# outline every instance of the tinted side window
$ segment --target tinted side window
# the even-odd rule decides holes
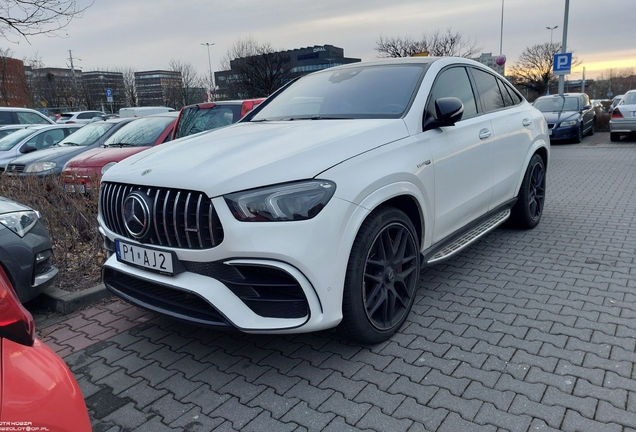
[[[504,103],[506,107],[515,105],[505,85],[501,80],[497,79],[497,84],[498,82],[500,92],[502,96]]]
[[[47,120],[37,114],[28,112],[16,112],[20,124],[51,124]]]
[[[460,99],[464,106],[464,112],[462,119],[468,118],[476,115],[477,111],[474,93],[465,68],[461,67],[456,67],[442,71],[437,78],[433,86],[427,107],[427,115],[436,118],[435,105],[435,100],[444,97],[455,97]]]
[[[13,124],[13,121],[12,116],[10,112],[9,112],[4,111],[0,112],[0,124],[3,125]]]
[[[481,96],[484,111],[488,112],[500,109],[506,106],[498,85],[497,80],[495,76],[481,70],[474,68],[473,67],[472,72],[475,79],[477,88]]]

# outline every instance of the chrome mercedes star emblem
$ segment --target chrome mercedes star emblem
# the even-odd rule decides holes
[[[123,203],[123,215],[125,228],[132,237],[138,240],[143,240],[149,235],[151,224],[151,207],[150,199],[144,192],[136,191],[129,194],[125,199]]]

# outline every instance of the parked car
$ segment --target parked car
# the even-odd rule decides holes
[[[615,107],[611,113],[610,124],[610,141],[619,141],[622,135],[627,134],[632,134],[636,132],[636,90],[629,90],[622,98],[619,104]]]
[[[14,124],[16,125],[12,125],[0,126],[0,139],[1,139],[14,132],[18,130],[26,128],[33,125],[29,124]]]
[[[616,107],[621,101],[624,96],[624,94],[620,94],[613,97],[612,100],[611,104],[608,110],[611,114]]]
[[[88,111],[66,112],[61,114],[55,123],[62,124],[75,124],[73,123],[81,124],[85,124],[90,123],[93,118],[97,116],[102,116],[106,113],[99,111],[92,110],[94,111]]]
[[[596,114],[590,103],[589,98],[585,93],[570,93],[562,95],[555,94],[555,95],[542,96],[535,100],[533,106],[542,112],[548,124],[551,141],[564,140],[572,140],[579,144],[585,134],[593,135],[595,131],[595,118]]]
[[[25,108],[9,107],[0,107],[0,125],[25,124],[54,124],[54,121],[53,121],[43,114],[35,110]]]
[[[134,118],[118,119],[89,123],[82,127],[78,131],[67,137],[52,147],[36,152],[20,156],[12,160],[8,163],[4,174],[9,177],[14,176],[26,177],[32,175],[40,176],[57,175],[61,174],[63,166],[72,158],[92,149],[98,148],[112,135],[124,126],[134,120]]]
[[[406,320],[420,285],[420,270],[454,255],[508,219],[523,230],[535,227],[540,221],[545,200],[545,177],[549,156],[549,138],[546,120],[502,77],[476,61],[458,58],[411,57],[338,66],[303,76],[269,97],[239,122],[210,133],[199,134],[131,157],[112,167],[102,178],[98,219],[109,256],[103,267],[103,281],[110,291],[135,305],[200,325],[259,333],[309,332],[335,327],[361,342],[374,343],[390,338]]]
[[[214,129],[231,124],[236,122],[264,100],[264,98],[256,99],[212,102],[189,105],[181,108],[173,133],[173,139],[176,139],[204,131]]]
[[[52,247],[48,231],[41,219],[39,212],[4,197],[0,197],[0,261],[9,278],[20,300],[26,302],[38,296],[52,281],[59,270],[51,264]]]
[[[7,163],[21,155],[52,147],[63,139],[79,129],[82,125],[72,125],[45,125],[31,126],[13,133],[0,140],[0,173],[5,171]]]
[[[601,114],[605,112],[605,109],[603,105],[602,100],[594,99],[595,100],[590,100],[590,103],[596,115],[597,114]]]
[[[92,431],[90,420],[81,390],[71,371],[63,360],[49,347],[34,337],[34,321],[32,316],[20,303],[12,287],[11,281],[0,265],[0,353],[0,423],[5,430],[76,432],[88,432]]]
[[[123,127],[105,141],[101,147],[90,150],[70,159],[63,168],[62,176],[66,189],[71,192],[87,192],[94,186],[91,181],[98,181],[106,170],[127,157],[168,141],[171,139],[178,112],[167,112],[165,113],[152,115],[137,119]]]

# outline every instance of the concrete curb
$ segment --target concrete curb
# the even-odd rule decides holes
[[[82,307],[100,301],[113,295],[106,289],[105,284],[100,284],[94,287],[75,292],[70,292],[54,287],[47,288],[37,299],[36,301],[47,308],[62,314],[69,314]]]

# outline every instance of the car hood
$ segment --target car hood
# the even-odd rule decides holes
[[[19,157],[12,160],[11,164],[29,165],[29,164],[40,161],[53,161],[63,157],[72,157],[72,155],[79,154],[88,150],[89,147],[54,147],[52,148],[36,151]]]
[[[569,120],[574,120],[580,118],[580,113],[576,111],[563,111],[559,112],[543,112],[544,117],[547,123],[558,123]]]
[[[4,197],[0,197],[0,214],[4,214],[13,212],[29,210],[33,210],[32,209],[16,202]]]
[[[408,136],[406,125],[401,119],[359,119],[353,120],[302,120],[282,122],[244,122],[174,141],[138,155],[110,169],[102,180],[204,191],[212,197],[231,192],[272,184],[312,178],[336,164],[377,147]]]
[[[110,162],[119,162],[132,155],[151,148],[150,146],[140,146],[138,147],[112,147],[114,148],[104,147],[96,148],[85,152],[70,160],[68,167],[101,167]]]

